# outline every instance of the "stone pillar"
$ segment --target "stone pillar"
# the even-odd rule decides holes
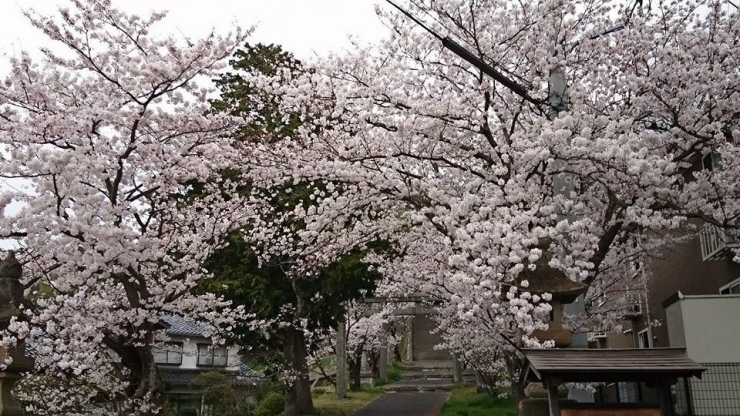
[[[413,329],[414,315],[413,315],[407,319],[405,329],[406,333],[405,336],[407,344],[406,348],[405,361],[407,362],[411,362],[414,360],[413,353]]]
[[[11,394],[14,382],[21,377],[21,373],[32,370],[34,366],[34,360],[25,356],[25,346],[21,344],[14,348],[0,348],[0,363],[4,363],[8,357],[12,359],[11,364],[0,373],[0,416],[19,416],[24,415],[24,411]],[[20,306],[22,304],[24,287],[20,281],[22,273],[21,266],[12,253],[6,259],[0,262],[0,331],[7,329],[10,320],[21,313]]]
[[[346,324],[343,319],[338,323],[337,336],[337,360],[336,391],[338,399],[345,399],[346,397],[347,380],[346,361]]]
[[[362,350],[364,351],[361,354],[361,361],[360,366],[361,364],[361,373],[365,373],[369,371],[368,358],[368,356],[367,351]]]
[[[381,341],[379,361],[379,380],[384,383],[387,383],[388,379],[388,368],[389,364],[388,349],[388,338],[387,329],[384,324],[381,334]]]
[[[462,364],[456,355],[452,354],[454,370],[453,379],[455,383],[460,383],[463,381],[462,370]]]

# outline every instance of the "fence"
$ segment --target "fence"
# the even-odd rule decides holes
[[[703,363],[707,370],[703,374],[701,379],[694,378],[679,380],[674,390],[677,416],[740,416],[740,363]]]

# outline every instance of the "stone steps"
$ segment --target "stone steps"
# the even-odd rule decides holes
[[[460,384],[454,382],[454,365],[452,361],[444,361],[418,361],[406,363],[400,375],[400,380],[384,386],[384,390],[391,392],[430,392],[449,391]],[[463,384],[474,384],[475,380],[475,373],[469,369],[463,371]]]
[[[427,380],[419,379],[417,380],[401,380],[397,382],[383,386],[383,389],[387,392],[427,392],[450,391],[458,385],[454,383],[450,380]]]

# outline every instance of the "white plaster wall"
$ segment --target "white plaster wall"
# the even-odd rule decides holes
[[[198,344],[209,344],[211,343],[210,339],[199,337],[193,337],[171,336],[171,342],[181,342],[183,345],[183,349],[182,364],[177,368],[186,369],[211,368],[211,367],[203,366],[199,367],[197,364],[197,358]],[[240,358],[238,354],[238,347],[232,346],[227,348],[228,353],[227,360],[227,368],[231,369],[238,366],[240,363]],[[214,368],[225,368],[223,367],[212,367]]]

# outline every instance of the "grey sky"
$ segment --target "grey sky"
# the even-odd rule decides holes
[[[224,33],[235,24],[245,27],[257,26],[251,42],[277,43],[304,59],[316,54],[324,55],[330,52],[339,52],[350,44],[347,37],[352,36],[362,42],[370,42],[382,38],[387,31],[375,14],[375,6],[382,0],[114,0],[114,4],[129,12],[144,14],[151,10],[167,10],[171,13],[162,25],[162,29],[176,36],[180,34],[189,37],[198,37],[206,34],[213,28]],[[37,50],[45,41],[44,36],[28,24],[21,12],[25,8],[32,8],[51,15],[58,6],[67,3],[61,0],[0,0],[0,71],[4,72],[7,68],[7,57],[17,55],[20,50]]]
[[[152,10],[169,10],[169,15],[160,26],[160,30],[173,35],[194,38],[205,36],[213,29],[224,34],[236,25],[244,28],[257,27],[249,42],[276,43],[303,59],[335,52],[339,53],[350,45],[350,37],[362,43],[374,42],[384,37],[387,31],[375,14],[375,6],[383,0],[113,0],[115,5],[129,12],[142,15]],[[10,57],[18,56],[22,50],[29,51],[33,57],[40,46],[50,46],[46,37],[28,23],[22,13],[23,9],[34,9],[46,15],[53,14],[60,5],[67,4],[62,0],[0,0],[0,78],[4,77],[9,68],[8,61]],[[23,181],[9,181],[0,179],[0,192],[9,187],[23,187]],[[9,242],[0,239],[0,249],[9,247]],[[14,206],[9,206],[5,213],[15,211]]]

